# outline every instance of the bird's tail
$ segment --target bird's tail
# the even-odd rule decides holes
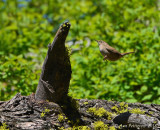
[[[136,53],[134,52],[135,51],[131,52],[122,53],[122,56],[124,56],[131,53]]]

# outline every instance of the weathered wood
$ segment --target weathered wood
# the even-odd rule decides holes
[[[69,57],[68,50],[65,46],[65,41],[68,34],[70,28],[70,24],[67,22],[66,22],[62,24],[57,32],[55,37],[52,43],[48,45],[48,52],[43,65],[42,70],[42,72],[39,81],[35,96],[35,99],[38,100],[47,100],[55,102],[59,102],[63,100],[67,95],[70,81],[71,75],[71,68],[70,61]]]
[[[31,130],[35,129],[42,130],[47,130],[51,129],[52,130],[61,128],[65,129],[70,127],[71,128],[81,126],[86,126],[91,129],[95,129],[95,122],[100,121],[104,122],[108,127],[113,126],[117,129],[128,130],[158,130],[160,127],[160,106],[152,104],[148,105],[137,103],[122,103],[113,101],[99,100],[93,100],[81,99],[77,100],[69,98],[66,99],[66,103],[59,105],[55,103],[51,102],[43,101],[39,101],[35,100],[34,94],[27,96],[22,96],[18,93],[14,98],[9,101],[3,102],[0,106],[0,125],[5,122],[10,130],[15,130],[20,129]],[[99,114],[88,110],[96,107],[96,111],[99,111]],[[140,111],[135,112],[131,114],[131,110],[135,110],[135,108],[139,108]],[[100,112],[99,108],[103,108]],[[113,109],[114,106],[117,109]],[[109,113],[107,115],[105,111]],[[140,113],[143,111],[145,113]],[[102,127],[104,126],[99,126]]]

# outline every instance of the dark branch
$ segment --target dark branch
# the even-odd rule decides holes
[[[70,24],[67,22],[66,22],[62,24],[57,32],[55,37],[52,43],[48,45],[48,52],[43,65],[42,70],[42,72],[39,81],[35,96],[35,99],[38,100],[47,100],[55,102],[59,102],[64,99],[63,98],[67,96],[69,86],[71,75],[71,68],[69,56],[68,51],[65,46],[65,41],[68,34],[70,28]]]

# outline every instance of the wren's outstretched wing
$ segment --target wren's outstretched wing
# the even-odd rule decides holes
[[[110,46],[109,46],[105,48],[107,49],[106,50],[111,53],[118,54],[122,54],[115,49]]]
[[[111,61],[116,61],[117,60],[121,57],[122,57],[121,53],[116,50],[115,49],[111,47],[107,47],[106,49],[109,53],[107,55],[107,59]]]

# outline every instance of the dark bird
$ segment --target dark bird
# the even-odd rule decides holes
[[[128,54],[133,53],[135,52],[130,52],[122,53],[118,52],[115,48],[112,47],[107,43],[101,40],[94,40],[98,42],[99,48],[101,53],[104,57],[104,60],[106,60],[106,59],[110,61],[115,61]]]

